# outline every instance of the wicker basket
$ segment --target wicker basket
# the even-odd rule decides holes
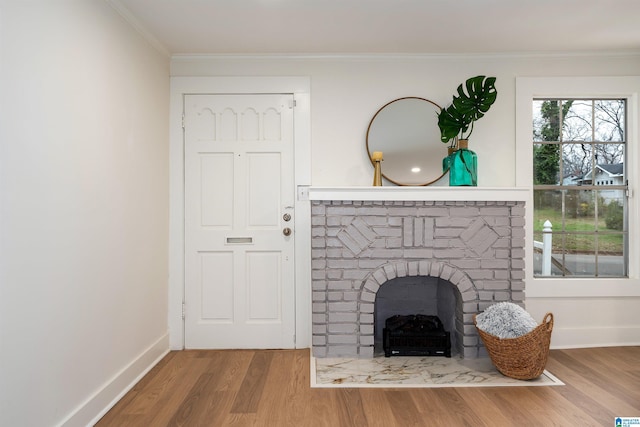
[[[500,372],[506,376],[517,379],[526,380],[537,378],[543,373],[548,358],[550,342],[553,325],[553,313],[546,313],[542,323],[529,333],[520,337],[502,339],[481,330],[477,327],[475,315],[473,321],[493,363]]]

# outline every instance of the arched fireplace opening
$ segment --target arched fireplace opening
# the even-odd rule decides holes
[[[450,332],[451,350],[451,355],[457,355],[459,351],[458,343],[462,338],[461,331],[457,331],[457,325],[462,325],[462,309],[460,293],[457,288],[450,281],[430,276],[406,276],[392,279],[382,284],[376,295],[374,311],[375,322],[374,327],[375,334],[374,347],[374,356],[384,355],[383,338],[383,332],[386,320],[394,316],[422,315],[435,316],[441,321],[445,331]]]

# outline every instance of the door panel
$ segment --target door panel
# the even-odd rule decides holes
[[[258,95],[185,95],[185,344],[187,348],[293,348],[295,325],[294,286],[294,233],[288,236],[283,233],[283,228],[292,226],[293,221],[287,222],[282,218],[286,214],[294,216],[293,125],[292,95],[262,94]]]
[[[247,254],[248,302],[249,312],[247,318],[252,322],[280,321],[280,311],[281,291],[280,287],[281,279],[281,272],[279,266],[281,263],[281,255],[277,252],[254,252]]]
[[[270,190],[279,186],[280,177],[269,172],[273,170],[281,170],[280,153],[255,153],[253,154],[248,154],[248,167],[247,176],[249,193],[247,202],[248,216],[248,227],[252,229],[258,228],[263,229],[267,228],[272,229],[279,228],[281,221],[279,214],[281,210],[282,203],[278,194]]]
[[[199,284],[202,291],[202,296],[201,300],[202,308],[202,319],[224,321],[227,323],[231,322],[233,318],[234,299],[233,278],[233,252],[224,252],[200,252],[200,279]]]
[[[233,226],[234,189],[232,185],[222,186],[218,184],[222,182],[232,183],[234,176],[234,157],[233,153],[220,153],[218,154],[208,154],[200,156],[200,185],[202,194],[200,198],[201,210],[201,226],[223,227],[229,229]]]

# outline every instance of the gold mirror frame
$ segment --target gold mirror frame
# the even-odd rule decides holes
[[[400,186],[428,186],[440,180],[447,172],[442,173],[442,160],[447,154],[447,145],[442,143],[440,139],[440,131],[437,124],[437,113],[442,109],[439,105],[427,99],[418,97],[402,97],[389,102],[381,107],[372,118],[367,129],[366,142],[366,149],[370,160],[373,166],[372,152],[383,152],[382,175],[387,181]]]

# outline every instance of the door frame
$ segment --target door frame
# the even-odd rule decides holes
[[[184,350],[185,337],[184,330],[183,307],[185,283],[184,182],[183,98],[185,94],[246,94],[287,93],[293,94],[296,105],[294,109],[294,183],[296,191],[294,223],[295,267],[295,348],[309,348],[311,344],[311,242],[310,203],[303,194],[311,183],[311,148],[310,77],[204,77],[174,76],[170,80],[169,204],[169,274],[168,323],[171,350]]]

